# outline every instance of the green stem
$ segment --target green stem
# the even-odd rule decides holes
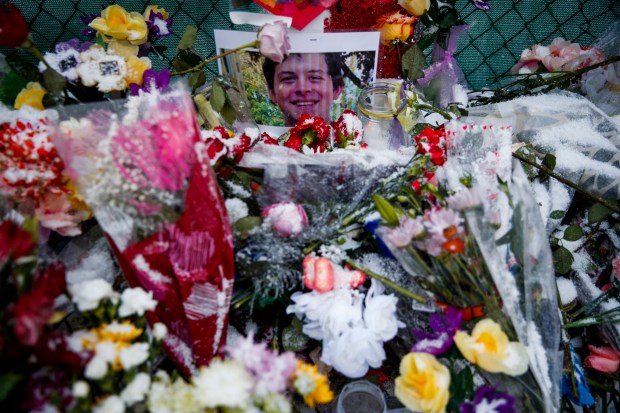
[[[53,70],[45,59],[42,54],[34,44],[30,43],[30,45],[24,48],[33,55],[46,66],[47,69]]]
[[[363,272],[368,276],[377,280],[381,282],[397,292],[421,303],[425,303],[426,301],[424,298],[400,286],[392,281],[369,270],[361,266],[354,261],[350,259],[346,259],[345,262],[354,268]]]
[[[581,194],[593,202],[598,203],[616,213],[620,213],[620,208],[617,207],[611,204],[600,197],[593,194],[585,190],[578,185],[571,181],[556,174],[544,165],[539,165],[535,162],[528,159],[513,151],[512,156],[521,161],[544,172],[555,179],[564,184],[574,189]]]
[[[200,70],[201,68],[210,63],[219,59],[247,48],[254,48],[259,46],[259,40],[255,40],[249,43],[227,51],[221,54],[205,60],[200,63],[192,68],[177,72],[171,73],[171,76],[177,76],[182,75]]]
[[[414,103],[413,106],[416,109],[422,109],[438,113],[448,120],[452,120],[453,116],[449,113],[442,110],[434,107],[430,105],[424,104]]]

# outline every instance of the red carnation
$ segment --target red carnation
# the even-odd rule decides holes
[[[356,113],[350,110],[345,110],[336,122],[332,122],[332,126],[334,131],[335,142],[339,147],[344,148],[351,143],[361,143],[363,136],[363,129],[362,124]]]
[[[0,46],[12,48],[20,46],[27,40],[29,33],[28,26],[23,17],[19,9],[13,4],[10,3],[0,7]]]
[[[418,153],[423,155],[430,154],[432,162],[436,165],[440,166],[444,164],[446,160],[445,155],[445,132],[443,126],[442,126],[437,129],[426,128],[419,134],[415,138]]]
[[[234,163],[238,163],[242,160],[244,153],[250,149],[252,142],[251,138],[244,133],[238,138],[238,141],[232,149],[232,153],[234,157]]]
[[[265,132],[264,131],[261,135],[260,140],[261,143],[272,145],[279,145],[278,141]]]
[[[289,131],[289,137],[283,145],[298,151],[301,151],[303,145],[307,146],[315,152],[324,152],[330,149],[329,144],[329,139],[331,132],[331,127],[322,117],[313,117],[305,113],[299,119],[296,125]]]
[[[34,249],[35,245],[31,235],[11,220],[5,220],[0,225],[0,265],[9,259],[16,260],[29,254]]]

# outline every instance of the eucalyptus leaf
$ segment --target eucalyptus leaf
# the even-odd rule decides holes
[[[401,65],[404,77],[409,80],[415,80],[423,76],[423,69],[426,63],[426,59],[421,49],[418,45],[413,45],[405,51],[401,59]]]
[[[570,226],[565,230],[564,234],[563,239],[569,241],[576,241],[580,239],[584,234],[582,228],[578,225],[575,224]]]
[[[561,274],[567,274],[571,270],[572,264],[574,260],[572,253],[564,247],[560,246],[553,252],[553,262],[555,271]]]
[[[177,48],[180,50],[186,50],[191,48],[194,44],[196,40],[197,36],[197,27],[190,25],[188,25],[185,30],[184,34],[178,44]]]
[[[226,94],[223,88],[217,80],[213,80],[212,85],[210,99],[210,103],[213,109],[217,112],[221,112],[226,104]]]

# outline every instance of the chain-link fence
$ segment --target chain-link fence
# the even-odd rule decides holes
[[[469,1],[461,0],[457,4],[465,21],[471,26],[468,34],[461,39],[456,56],[471,87],[480,88],[488,84],[496,76],[507,72],[519,57],[522,50],[536,43],[549,44],[554,37],[560,37],[586,45],[592,44],[620,15],[620,0],[490,0],[491,10],[487,12],[477,10]],[[163,39],[161,44],[168,48],[159,59],[153,58],[154,68],[169,67],[175,53],[175,47],[186,26],[191,24],[199,28],[196,49],[205,57],[212,56],[215,51],[213,29],[232,29],[251,30],[248,26],[233,26],[227,13],[232,9],[231,0],[152,0],[101,1],[93,0],[13,0],[30,24],[35,42],[41,50],[49,50],[55,43],[73,38],[85,38],[79,32],[85,27],[79,17],[100,13],[102,8],[112,3],[120,4],[128,10],[142,12],[147,5],[156,4],[166,9],[174,20],[173,26],[174,34]],[[260,7],[252,4],[242,9],[248,11],[263,11]],[[206,68],[211,74],[216,73],[218,67],[214,64]],[[13,53],[9,50],[0,49],[2,53]]]

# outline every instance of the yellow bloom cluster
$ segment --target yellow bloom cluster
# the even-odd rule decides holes
[[[457,331],[454,337],[454,341],[460,351],[467,360],[477,365],[484,370],[494,373],[504,373],[513,376],[521,375],[526,372],[528,368],[528,356],[525,348],[520,342],[510,342],[507,336],[501,329],[497,323],[490,319],[485,319],[478,322],[470,335],[461,331]]]
[[[145,43],[148,37],[148,28],[145,20],[142,15],[136,12],[129,13],[121,5],[111,5],[102,11],[101,16],[94,19],[88,26],[98,31],[108,41],[112,39],[119,40],[125,40],[134,45],[139,45]]]
[[[317,367],[313,365],[298,361],[298,367],[296,372],[295,372],[293,384],[295,388],[304,398],[304,402],[311,408],[318,404],[328,403],[332,401],[334,396],[327,382],[327,377],[319,373]]]
[[[20,109],[23,106],[29,106],[39,110],[44,110],[43,101],[44,96],[47,94],[47,90],[43,88],[41,84],[37,82],[31,82],[23,89],[22,89],[15,99],[14,106],[16,109]]]

